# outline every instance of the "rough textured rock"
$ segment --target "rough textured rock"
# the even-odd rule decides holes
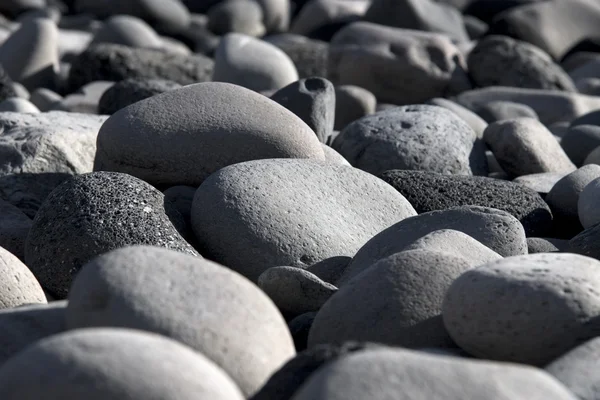
[[[2,130],[0,137],[0,154],[2,154],[0,165],[0,196],[23,211],[28,217],[33,217],[41,204],[52,190],[71,175],[91,172],[96,148],[96,138],[100,127],[107,118],[98,116],[59,112],[51,112],[36,114],[0,113],[0,126]]]
[[[32,344],[43,338],[57,334],[66,330],[65,314],[66,308],[66,301],[59,301],[46,304],[40,304],[17,307],[8,309],[0,310],[0,367],[10,358]]]
[[[382,231],[373,237],[357,252],[349,266],[345,269],[344,273],[337,283],[340,288],[353,277],[357,275],[376,262],[402,250],[416,240],[434,231],[442,229],[453,229],[464,233],[472,237],[504,257],[527,254],[527,247],[524,229],[518,220],[506,212],[490,208],[475,206],[462,206],[440,211],[433,211],[406,219]]]
[[[303,36],[290,34],[281,34],[265,38],[266,41],[276,46],[289,56],[295,65],[300,79],[316,76],[324,77],[328,77],[328,58],[329,46],[327,42],[307,38]]]
[[[441,307],[445,292],[453,280],[472,267],[467,260],[452,254],[419,249],[400,252],[380,260],[349,281],[322,306],[315,318],[309,334],[308,346],[327,343],[342,343],[349,340],[377,342],[393,346],[412,348],[425,347],[453,347],[453,343],[445,330],[441,316]]]
[[[335,112],[335,119],[334,130],[343,130],[349,124],[367,115],[375,113],[377,101],[374,95],[367,90],[358,86],[348,85],[335,86],[336,107]]]
[[[281,158],[308,158],[323,161],[324,157],[320,143],[312,130],[299,118],[290,111],[261,95],[233,84],[211,82],[193,85],[165,93],[136,103],[112,115],[102,127],[98,136],[98,149],[93,170],[108,170],[128,173],[153,184],[162,185],[185,185],[198,186],[211,174],[228,165],[256,159]],[[172,110],[166,116],[164,109]]]
[[[285,265],[305,268],[319,261],[335,256],[352,256],[373,235],[398,221],[417,214],[404,197],[383,181],[357,169],[305,160],[259,160],[228,166],[210,176],[197,190],[192,208],[192,224],[203,252],[209,257],[233,269],[254,280],[269,267]]]
[[[76,176],[63,183],[50,194],[36,215],[26,243],[25,256],[27,265],[34,273],[44,288],[57,298],[65,298],[73,279],[83,265],[96,256],[116,248],[137,244],[146,244],[164,247],[196,255],[196,251],[183,239],[179,232],[185,232],[185,223],[173,204],[165,203],[163,194],[146,183],[129,175],[109,172],[97,172]]]
[[[516,177],[529,174],[548,172],[570,172],[576,169],[575,165],[572,163],[550,131],[540,121],[530,118],[522,118],[513,120],[499,121],[489,125],[484,134],[485,141],[504,170],[510,175]]]
[[[5,400],[28,399],[42,397],[53,400],[57,399],[88,400],[137,398],[175,400],[207,399],[222,400],[240,400],[244,398],[230,377],[203,355],[177,342],[161,336],[132,330],[118,329],[87,329],[60,334],[37,342],[4,364],[0,371],[0,394]]]
[[[28,304],[46,303],[46,298],[41,286],[27,266],[22,262],[13,254],[7,250],[0,247],[0,276],[2,276],[0,283],[0,309],[6,309],[20,306]]]
[[[279,90],[271,96],[271,100],[275,101],[294,113],[300,118],[314,131],[321,142],[325,143],[333,131],[334,125],[336,106],[336,100],[334,87],[328,80],[323,78],[313,77],[314,78],[301,79]]]
[[[273,301],[284,315],[290,315],[295,316],[314,311],[318,311],[325,302],[337,291],[337,287],[320,279],[315,275],[304,269],[292,267],[274,267],[268,269],[259,276],[257,284]]]
[[[396,104],[416,104],[435,97],[443,97],[471,88],[464,67],[464,60],[458,48],[445,35],[387,27],[366,22],[355,22],[340,30],[333,38],[330,45],[329,68],[330,78],[335,85],[357,85],[370,91],[381,101]]]
[[[102,255],[93,260],[84,267],[74,283],[70,293],[67,314],[67,323],[70,329],[103,326],[123,327],[154,332],[176,339],[205,355],[222,368],[236,381],[246,397],[258,390],[271,374],[295,354],[293,343],[285,322],[270,299],[257,287],[243,277],[220,265],[200,258],[150,246],[137,246],[119,249]]]
[[[583,165],[586,158],[592,151],[600,145],[600,126],[588,125],[575,125],[568,128],[560,143],[563,149],[575,165],[579,166]]]
[[[132,104],[150,97],[172,90],[180,88],[182,86],[175,82],[165,80],[147,79],[126,79],[116,83],[103,93],[99,101],[98,110],[99,114],[111,115],[124,108]]]
[[[549,207],[534,190],[512,182],[483,177],[467,177],[418,171],[392,170],[381,174],[382,179],[390,184],[400,192],[413,206],[418,213],[447,209],[453,207],[467,205],[474,205],[499,209],[508,212],[522,223],[527,236],[536,236],[548,234],[552,227],[552,214]]]
[[[492,86],[503,86],[551,90],[561,90],[577,92],[575,85],[567,73],[542,50],[533,45],[504,36],[490,35],[480,40],[467,58],[469,74],[477,85],[481,87]]]
[[[188,85],[194,83],[209,81],[212,74],[214,62],[207,57],[197,54],[190,56],[170,53],[159,50],[135,48],[113,44],[99,44],[90,47],[73,61],[69,72],[68,85],[71,92],[90,82],[97,81],[119,81],[130,78],[147,79],[161,79],[174,81],[183,85]]]
[[[484,147],[468,124],[454,113],[442,107],[423,105],[414,105],[394,108],[364,117],[347,126],[334,140],[332,146],[354,166],[376,175],[388,170],[395,169],[421,170],[448,174],[471,175],[487,175],[487,164]]]
[[[598,375],[598,361],[600,358],[600,338],[595,338],[579,346],[558,358],[544,368],[545,370],[556,378],[575,394],[580,400],[593,400],[598,399],[599,394],[600,378]]]
[[[600,296],[596,289],[600,280],[600,263],[596,260],[574,254],[533,254],[496,261],[466,272],[455,281],[447,292],[443,307],[443,317],[446,328],[458,345],[469,353],[481,358],[537,365],[544,365],[579,344],[597,335],[597,326],[595,322],[600,314]]]
[[[310,377],[306,383],[295,393],[291,400],[310,400],[317,399],[340,400],[356,400],[369,398],[373,400],[401,399],[424,400],[437,398],[449,400],[457,400],[483,398],[490,400],[545,400],[550,398],[558,400],[576,400],[575,396],[555,379],[543,371],[525,366],[496,363],[487,361],[478,361],[395,348],[385,348],[365,351],[342,358],[325,366]]]
[[[537,113],[529,106],[525,104],[508,101],[493,101],[483,105],[482,107],[476,110],[477,114],[482,118],[489,123],[491,123],[502,120],[522,118],[530,118],[539,119]]]
[[[246,35],[235,33],[231,33],[224,36],[221,40],[215,54],[215,65],[212,80],[216,82],[226,82],[242,86],[255,91],[278,90],[299,79],[298,73],[292,60],[282,50],[271,44]]]

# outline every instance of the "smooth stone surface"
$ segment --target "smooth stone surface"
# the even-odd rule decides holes
[[[444,98],[434,98],[427,101],[426,104],[438,106],[445,108],[453,112],[467,123],[473,130],[476,134],[478,138],[483,138],[483,133],[488,124],[480,116],[464,107],[459,104]]]
[[[480,40],[467,58],[469,74],[476,84],[481,87],[492,86],[502,86],[551,90],[562,90],[572,92],[577,92],[575,85],[569,76],[559,65],[555,63],[549,55],[534,45],[505,36],[489,35]]]
[[[2,276],[0,283],[0,309],[7,309],[29,304],[46,303],[46,298],[41,286],[27,266],[17,258],[18,257],[0,246],[0,276]]]
[[[520,176],[514,179],[513,182],[527,187],[535,191],[539,194],[544,198],[550,191],[555,184],[561,179],[565,176],[569,174],[569,172],[547,172],[545,173],[529,174]]]
[[[62,101],[63,97],[57,93],[51,90],[43,88],[39,88],[32,92],[29,100],[33,105],[37,107],[39,111],[45,112],[50,110]]]
[[[253,161],[232,165],[222,169],[210,176],[197,190],[192,208],[192,225],[204,254],[255,281],[261,273],[270,267],[283,265],[304,268],[333,256],[353,256],[358,249],[375,234],[397,222],[416,214],[406,199],[386,183],[375,177],[358,169],[306,160],[280,160]]]
[[[600,178],[596,178],[587,184],[579,194],[579,197],[577,205],[577,209],[579,220],[584,228],[586,229],[600,223],[600,209],[598,201],[600,198]]]
[[[341,85],[335,87],[336,104],[334,129],[339,131],[344,129],[347,125],[367,115],[375,113],[377,101],[374,95],[367,90],[358,86],[348,85]]]
[[[499,121],[489,125],[484,134],[485,141],[504,170],[510,175],[516,177],[524,175],[547,172],[570,172],[576,169],[575,165],[572,163],[550,131],[540,121],[530,118],[521,118],[512,120]]]
[[[455,281],[447,292],[443,307],[443,317],[446,328],[458,345],[469,353],[482,358],[543,366],[581,343],[595,336],[597,328],[593,322],[600,315],[600,296],[596,289],[600,280],[600,261],[574,254],[555,254],[551,253],[512,257],[497,261],[466,272]]]
[[[0,47],[0,63],[13,80],[21,83],[30,90],[42,86],[52,85],[58,66],[58,30],[54,22],[48,19],[33,19],[24,21],[19,29],[12,34]]]
[[[576,400],[575,396],[552,376],[538,369],[525,366],[471,360],[443,355],[435,355],[422,352],[396,348],[384,348],[365,351],[339,359],[325,366],[311,376],[308,380],[294,395],[290,400],[358,400],[362,399],[381,400],[420,400],[437,399],[454,400],[475,399],[498,400]]]
[[[136,48],[113,44],[97,44],[89,48],[74,59],[69,74],[68,81],[69,91],[73,92],[88,83],[96,81],[119,81],[130,78],[155,79],[171,80],[182,85],[188,85],[194,83],[210,81],[213,69],[214,63],[209,57],[198,54],[192,56],[170,53],[159,50]]]
[[[454,113],[442,107],[426,105],[415,105],[394,108],[362,118],[347,126],[334,140],[332,146],[354,166],[376,175],[391,169],[401,169],[416,170],[463,175],[487,175],[487,163],[484,147],[468,124]]]
[[[274,45],[283,51],[293,62],[296,67],[299,78],[307,78],[315,76],[328,77],[328,72],[329,44],[326,42],[288,33],[266,37],[264,40]]]
[[[216,263],[165,249],[147,246],[135,246],[118,249],[96,258],[84,267],[74,283],[69,296],[69,305],[67,311],[67,323],[70,329],[103,326],[125,327],[153,332],[167,336],[186,344],[206,356],[226,371],[239,386],[246,398],[258,390],[267,379],[295,354],[293,342],[284,320],[272,302],[259,288],[243,277]]]
[[[0,126],[2,130],[0,137],[0,154],[2,154],[0,165],[0,197],[18,207],[28,216],[32,217],[50,192],[57,186],[72,175],[91,172],[96,151],[96,140],[98,131],[106,118],[100,116],[58,112],[27,114],[6,112],[0,114]]]
[[[451,254],[419,249],[400,252],[380,260],[348,282],[323,305],[317,314],[309,333],[308,346],[327,343],[342,343],[350,340],[375,342],[393,346],[412,348],[425,347],[452,347],[453,343],[445,330],[441,317],[441,307],[445,292],[453,280],[472,267],[466,259]]]
[[[292,3],[288,0],[258,0],[258,3],[261,5],[263,13],[263,23],[268,33],[273,33],[288,31],[290,23]]]
[[[144,244],[159,246],[191,254],[198,255],[196,251],[185,241],[179,232],[185,232],[186,225],[182,217],[172,203],[165,203],[163,194],[143,181],[129,175],[110,172],[97,172],[75,176],[63,183],[50,194],[37,213],[26,242],[25,255],[26,263],[46,290],[59,299],[66,298],[73,279],[84,264],[99,254],[127,245]]]
[[[417,104],[435,97],[445,97],[461,91],[470,89],[471,85],[465,72],[464,59],[458,48],[445,35],[418,31],[387,27],[366,22],[355,22],[339,30],[331,41],[330,50],[329,78],[335,85],[356,85],[371,91],[380,101],[396,104]]]
[[[66,399],[79,400],[121,399],[134,398],[176,400],[206,399],[223,400],[240,400],[245,399],[230,377],[203,355],[175,341],[158,335],[126,329],[88,329],[63,333],[37,342],[4,364],[0,371],[0,395],[7,400],[44,398],[50,400]]]
[[[317,277],[326,282],[336,285],[337,281],[342,275],[346,267],[348,266],[352,259],[351,257],[343,256],[338,256],[326,259],[316,263],[306,268],[306,270],[317,276]]]
[[[573,127],[581,125],[589,125],[600,126],[600,110],[594,110],[582,115],[575,119],[571,121],[570,126]]]
[[[21,98],[10,98],[0,102],[0,112],[13,112],[34,114],[35,113],[40,113],[40,110],[28,100]]]
[[[25,242],[32,224],[31,219],[15,206],[4,200],[0,200],[0,246],[13,254],[23,261],[24,259],[24,252]]]
[[[525,104],[508,101],[493,101],[483,105],[482,107],[476,110],[477,114],[482,118],[489,123],[491,123],[502,120],[507,120],[521,118],[530,118],[539,119],[537,113],[529,106]]]
[[[591,152],[588,155],[584,161],[584,165],[594,164],[599,165],[600,165],[600,146],[598,146]]]
[[[303,351],[307,349],[307,343],[309,331],[312,324],[316,315],[316,312],[309,312],[298,316],[294,318],[288,322],[288,328],[291,334],[294,341],[294,345],[297,352]],[[256,395],[257,397],[265,387],[264,385]]]
[[[340,154],[335,150],[327,145],[323,143],[321,145],[324,153],[325,159],[328,162],[334,164],[340,165],[351,166],[351,164]]]
[[[563,149],[575,165],[582,166],[586,158],[594,149],[600,146],[600,126],[590,125],[575,125],[568,128],[560,143]]]
[[[91,44],[106,43],[118,44],[131,47],[144,48],[152,48],[157,49],[163,46],[159,36],[150,25],[140,19],[130,15],[117,15],[106,20],[102,27],[95,33],[94,38]]]
[[[472,237],[504,257],[527,254],[527,247],[524,229],[518,220],[506,212],[490,208],[475,206],[462,206],[440,211],[427,212],[404,220],[382,231],[374,236],[358,251],[340,279],[337,286],[342,288],[344,284],[376,262],[395,253],[401,251],[416,240],[432,232],[442,229],[453,229],[464,233]]]
[[[321,307],[331,296],[337,292],[337,287],[320,279],[315,275],[304,269],[292,267],[274,267],[268,269],[261,274],[258,279],[257,284],[273,301],[284,315],[291,315],[296,316],[307,312],[318,311]]]
[[[57,301],[47,304],[42,304],[28,305],[12,308],[0,310],[0,367],[13,356],[34,343],[46,337],[58,334],[66,330],[65,312],[67,304],[66,301]]]
[[[381,178],[399,191],[413,206],[418,213],[441,210],[459,206],[474,205],[499,209],[508,212],[521,222],[528,236],[546,235],[551,230],[553,217],[549,207],[534,190],[512,182],[484,177],[466,177],[454,175],[444,175],[435,173],[418,171],[390,170],[382,174]]]
[[[242,87],[226,83],[211,82],[191,85],[137,102],[111,116],[102,127],[98,136],[98,149],[93,170],[104,170],[128,173],[155,185],[185,185],[198,186],[213,173],[229,165],[256,159],[283,158],[307,158],[323,161],[324,157],[321,145],[314,133],[304,122],[290,111],[265,97]],[[165,109],[172,110],[168,115],[163,114]]]
[[[566,252],[569,247],[569,240],[548,238],[527,237],[528,251],[529,254],[545,253],[556,252]]]
[[[0,6],[0,11],[5,15],[14,16],[22,13],[28,10],[39,10],[43,9],[46,5],[46,0],[4,0]]]
[[[591,111],[600,108],[600,98],[598,97],[568,92],[508,87],[501,87],[488,87],[466,91],[456,96],[455,100],[462,105],[474,111],[475,111],[491,101],[509,101],[524,104],[530,106],[537,114],[541,122],[546,125],[562,121],[570,121]]]
[[[325,143],[332,132],[334,128],[334,124],[336,107],[336,100],[334,86],[326,78],[312,77],[314,78],[301,79],[279,90],[274,94],[270,98],[294,113],[300,118],[314,131],[321,142]]]
[[[290,32],[297,34],[308,36],[313,35],[321,29],[331,26],[342,25],[346,23],[361,19],[372,2],[368,0],[355,0],[351,1],[339,0],[310,0],[301,8],[299,13],[293,20],[290,28]]]
[[[212,80],[216,82],[226,82],[242,86],[255,91],[278,90],[299,79],[298,73],[292,60],[283,51],[267,42],[245,35],[237,33],[230,33],[223,37],[215,53],[215,65]]]
[[[263,18],[263,10],[261,6],[258,2],[247,0],[225,0],[212,7],[207,13],[208,23],[207,27],[213,32],[218,35],[224,35],[228,33],[234,32],[256,37],[264,36],[266,29],[262,22]]]
[[[579,254],[600,260],[600,224],[595,224],[579,233],[578,235],[572,238],[569,242],[568,252]]]
[[[545,370],[556,378],[574,393],[580,400],[596,400],[600,395],[600,378],[598,375],[598,371],[600,356],[600,338],[594,338],[563,355],[545,367]]]
[[[165,199],[172,202],[175,206],[186,222],[189,222],[191,217],[191,209],[195,192],[197,188],[190,186],[184,186],[180,185],[171,187],[163,192]]]
[[[181,85],[173,81],[153,79],[126,79],[116,83],[104,92],[99,100],[98,107],[98,114],[111,115],[124,108],[134,103],[159,94],[176,89],[181,88]]]

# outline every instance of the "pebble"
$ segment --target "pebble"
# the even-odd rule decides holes
[[[96,151],[96,140],[99,128],[107,117],[71,113],[57,112],[30,114],[5,112],[0,114],[0,126],[2,130],[0,137],[0,150],[3,155],[0,164],[0,196],[23,211],[28,217],[33,217],[43,201],[54,188],[73,175],[91,172]]]
[[[304,268],[333,256],[353,256],[360,247],[375,234],[401,220],[417,214],[405,198],[392,187],[374,176],[354,168],[306,160],[259,160],[236,164],[222,169],[210,176],[197,190],[192,207],[192,224],[204,255],[229,267],[254,281],[268,268],[281,265]]]
[[[69,91],[73,92],[88,83],[96,81],[119,81],[130,78],[147,79],[162,79],[174,81],[182,85],[188,85],[193,83],[209,81],[212,75],[214,63],[210,58],[197,54],[192,56],[182,55],[151,49],[134,48],[113,44],[98,44],[90,47],[73,61],[68,78]]]
[[[398,170],[391,170],[384,173],[380,177],[399,191],[413,206],[418,213],[422,213],[437,210],[443,210],[457,206],[472,205],[499,209],[508,212],[521,222],[528,237],[548,234],[552,227],[553,215],[548,206],[534,190],[512,182],[484,177],[476,177],[452,175],[444,175],[430,172]]]
[[[158,49],[162,47],[162,42],[158,34],[145,21],[130,15],[117,15],[108,19],[103,25],[95,34],[91,44],[106,43],[110,43],[139,48],[151,48]]]
[[[172,203],[165,203],[163,194],[146,183],[129,175],[110,172],[94,172],[73,177],[62,184],[51,193],[36,214],[26,243],[25,254],[26,264],[34,273],[42,285],[50,294],[59,299],[66,298],[73,279],[84,264],[96,256],[113,249],[129,245],[144,244],[159,246],[195,255],[198,253],[184,240],[180,233],[186,233],[185,222]]]
[[[8,74],[13,80],[21,83],[29,90],[42,86],[51,87],[58,68],[58,30],[54,22],[48,19],[31,19],[23,22],[20,28],[13,33],[0,47],[0,63]]]
[[[6,112],[29,113],[39,113],[41,112],[36,106],[26,99],[20,98],[9,98],[1,102],[0,103],[0,112]]]
[[[570,172],[576,169],[575,165],[572,163],[550,131],[538,120],[530,118],[521,118],[512,120],[499,121],[489,125],[484,134],[484,139],[503,169],[510,175],[516,177],[524,175],[547,172]]]
[[[113,171],[127,173],[156,185],[183,185],[198,186],[211,174],[228,165],[256,159],[273,158],[307,158],[324,161],[324,154],[319,141],[314,132],[297,116],[282,106],[255,92],[233,84],[212,82],[186,86],[135,103],[111,116],[101,128],[98,137],[98,149],[93,170]],[[167,114],[162,111],[166,108],[172,111]]]
[[[527,254],[527,246],[525,234],[523,227],[519,221],[507,212],[491,208],[476,206],[462,206],[440,211],[433,211],[421,214],[403,220],[373,236],[356,254],[342,276],[337,282],[337,286],[341,288],[346,283],[376,262],[402,250],[418,239],[432,232],[442,229],[453,229],[467,234],[504,257]]]
[[[315,275],[304,269],[292,267],[272,267],[263,272],[259,277],[257,283],[260,288],[270,297],[284,315],[298,316],[307,312],[318,311],[321,307],[331,296],[337,292],[337,287],[320,279]]]
[[[369,341],[394,346],[411,348],[426,347],[453,347],[453,343],[443,326],[441,315],[441,306],[446,290],[455,279],[472,267],[467,260],[452,254],[420,249],[403,251],[380,260],[348,282],[324,304],[317,314],[309,334],[308,343],[309,348],[318,344],[333,343],[341,343],[345,341]]]
[[[600,394],[599,386],[600,380],[597,374],[598,368],[598,360],[600,356],[600,338],[594,338],[584,343],[555,360],[544,368],[547,372],[555,377],[575,394],[580,400],[596,400]]]
[[[66,308],[66,301],[57,301],[47,304],[34,304],[0,310],[0,369],[5,362],[24,349],[36,342],[44,338],[64,332],[66,328],[65,314]]]
[[[303,386],[292,396],[290,400],[310,400],[317,399],[340,400],[357,400],[361,399],[384,400],[397,398],[423,400],[436,398],[450,400],[476,399],[501,400],[513,399],[518,400],[575,400],[576,398],[568,389],[546,372],[526,366],[473,360],[398,348],[384,348],[363,351],[340,358],[324,366],[311,376]]]
[[[468,70],[471,77],[479,87],[498,86],[553,90],[562,90],[572,92],[577,92],[574,82],[560,66],[553,61],[551,57],[539,48],[528,43],[516,40],[506,36],[490,35],[481,39],[469,54],[468,59]]]
[[[97,400],[108,398],[115,399],[138,398],[176,399],[187,400],[195,399],[240,400],[244,399],[239,389],[229,376],[204,356],[177,342],[161,336],[127,329],[104,329],[79,330],[63,333],[38,341],[5,363],[0,370],[0,394],[3,399],[10,400],[44,397],[48,399]],[[205,379],[196,379],[199,375]]]
[[[46,298],[41,286],[33,274],[18,257],[0,246],[0,274],[3,278],[0,282],[0,309],[7,309],[29,304],[46,303]]]
[[[470,126],[453,112],[441,107],[425,105],[414,105],[394,108],[361,118],[346,127],[334,140],[332,146],[354,166],[376,175],[380,174],[387,170],[398,169],[417,170],[462,175],[487,175],[487,163],[484,146]]]
[[[274,45],[284,52],[293,62],[297,70],[299,78],[307,78],[316,76],[323,77],[328,77],[329,44],[323,41],[307,38],[303,36],[287,33],[269,36],[263,39]]]
[[[582,166],[587,156],[596,148],[600,146],[600,126],[594,125],[575,125],[568,128],[560,143],[563,149],[575,165]]]
[[[365,116],[375,113],[376,109],[377,101],[374,95],[367,90],[358,86],[348,85],[335,86],[335,97],[336,101],[334,129],[338,131],[342,130],[351,123]]]
[[[442,97],[469,89],[471,85],[465,70],[465,62],[458,48],[445,35],[382,26],[367,22],[354,22],[339,30],[330,42],[329,78],[335,85],[354,85],[362,87],[370,91],[381,101],[400,105],[417,104],[435,97]]]
[[[135,246],[118,249],[94,259],[85,266],[75,281],[69,296],[69,305],[67,311],[67,322],[69,329],[108,326],[131,328],[158,333],[177,340],[203,354],[227,372],[238,385],[247,398],[260,388],[268,378],[295,354],[293,343],[285,322],[270,299],[257,287],[245,278],[218,264],[170,250],[147,246]]]
[[[275,101],[294,113],[304,121],[316,134],[318,138],[322,143],[326,143],[333,130],[335,117],[336,105],[336,94],[332,83],[326,79],[317,77],[298,80],[279,90],[271,96],[271,100]]]
[[[126,79],[114,84],[103,93],[98,102],[98,114],[111,115],[124,108],[132,104],[150,97],[172,90],[180,88],[181,85],[172,81],[156,79]]]
[[[443,306],[443,317],[446,328],[457,344],[467,352],[481,358],[543,366],[583,342],[596,336],[597,329],[591,321],[597,318],[600,307],[600,295],[595,289],[600,281],[600,263],[596,260],[574,254],[558,254],[548,253],[505,258],[468,271],[455,280],[447,291]]]
[[[259,3],[251,0],[226,0],[211,7],[207,14],[209,20],[207,27],[214,33],[218,35],[224,35],[228,33],[234,32],[256,37],[264,36],[266,29],[262,22],[263,18],[263,11]]]
[[[226,82],[242,86],[255,91],[278,90],[299,79],[298,73],[293,62],[288,55],[275,46],[256,38],[238,33],[229,33],[222,38],[215,54],[215,65],[212,80],[216,82]]]
[[[491,123],[503,120],[508,120],[522,118],[530,118],[539,119],[537,113],[529,106],[525,104],[508,101],[493,101],[483,105],[482,107],[476,110],[477,114],[486,121],[491,124]]]

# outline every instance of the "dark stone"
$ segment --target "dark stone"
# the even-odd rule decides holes
[[[117,83],[108,89],[101,97],[98,106],[98,114],[111,115],[119,110],[132,104],[161,93],[182,87],[178,83],[166,80],[140,79],[127,79]]]
[[[13,86],[13,82],[9,75],[8,75],[0,63],[0,102],[12,97],[18,97],[15,91]]]
[[[570,245],[568,240],[550,238],[530,237],[528,239],[527,237],[528,251],[529,254],[543,253],[556,252],[566,251]]]
[[[568,252],[582,255],[594,258],[600,261],[600,224],[596,224],[578,234],[569,241],[569,245]]]
[[[306,350],[309,332],[317,312],[308,312],[297,316],[287,323],[294,342],[297,353]]]

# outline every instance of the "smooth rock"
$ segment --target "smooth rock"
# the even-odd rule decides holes
[[[320,29],[329,25],[341,24],[354,21],[363,17],[371,3],[370,1],[360,0],[347,1],[343,0],[310,0],[303,6],[298,14],[294,19],[290,28],[290,32],[302,35],[309,36]]]
[[[208,11],[207,16],[209,19],[207,27],[214,33],[218,35],[224,35],[228,33],[234,32],[256,37],[264,36],[266,30],[262,22],[263,18],[263,12],[259,3],[251,0],[225,0],[215,5]]]
[[[510,175],[516,177],[524,175],[547,172],[571,172],[577,168],[570,160],[551,133],[540,121],[530,118],[521,118],[512,120],[499,121],[489,125],[484,134],[485,141],[504,170]]]
[[[294,113],[300,118],[314,131],[321,142],[325,143],[332,132],[334,127],[336,105],[336,100],[334,87],[328,80],[323,78],[314,77],[297,81],[279,90],[271,96],[271,100],[275,101]]]
[[[497,209],[475,206],[462,206],[440,211],[434,211],[425,213],[403,220],[373,236],[356,254],[342,276],[337,282],[337,286],[341,288],[351,279],[365,270],[377,261],[401,251],[416,240],[432,232],[442,229],[450,229],[462,232],[472,237],[499,254],[504,257],[527,254],[527,247],[524,229],[518,220],[506,212]]]
[[[588,154],[588,155],[585,159],[583,164],[586,165],[593,164],[600,165],[600,146],[598,146]]]
[[[255,91],[278,90],[299,79],[297,70],[292,60],[281,50],[275,46],[261,40],[245,35],[237,33],[230,33],[223,37],[215,53],[215,65],[212,80],[216,82],[226,82],[242,86]]]
[[[442,107],[425,105],[415,105],[395,108],[364,117],[347,126],[334,140],[332,146],[354,166],[376,175],[391,169],[404,169],[437,172],[447,174],[470,175],[487,175],[487,162],[483,145],[468,124],[454,113]]]
[[[358,86],[348,85],[335,86],[335,92],[336,104],[334,129],[340,131],[344,129],[349,124],[365,116],[375,113],[377,101],[374,95],[367,90]]]
[[[38,108],[29,101],[25,99],[21,98],[8,98],[0,103],[0,112],[8,112],[27,113],[32,114],[41,112]]]
[[[586,158],[594,149],[600,146],[600,126],[594,125],[575,125],[568,128],[560,143],[563,149],[575,165],[582,166]]]
[[[211,82],[186,86],[135,103],[111,116],[102,127],[98,136],[98,149],[93,170],[115,171],[127,173],[156,185],[183,185],[198,186],[211,174],[228,165],[256,159],[281,158],[307,158],[324,161],[323,149],[314,132],[299,118],[287,109],[259,94],[232,84]],[[171,110],[166,116],[164,109]]]
[[[172,90],[180,88],[181,85],[173,81],[154,79],[126,79],[116,83],[104,92],[99,101],[98,106],[98,114],[111,115],[124,108],[132,104],[150,97]]]
[[[478,138],[483,138],[483,133],[488,124],[488,123],[475,113],[460,105],[459,104],[444,98],[435,98],[428,100],[425,104],[433,105],[442,107],[447,109],[453,112],[467,123],[473,130],[476,134]]]
[[[488,123],[498,122],[497,121],[521,118],[530,118],[539,119],[537,113],[529,106],[525,104],[508,101],[493,101],[483,105],[482,107],[476,110],[477,114]]]
[[[317,276],[317,277],[326,282],[336,285],[337,281],[342,275],[346,267],[348,266],[352,259],[351,257],[343,256],[338,256],[326,259],[316,263],[306,268],[306,270]]]
[[[441,210],[459,206],[473,205],[498,209],[508,212],[521,222],[528,236],[537,236],[547,234],[551,230],[553,217],[549,207],[535,191],[516,183],[484,177],[466,177],[454,175],[444,175],[435,173],[419,171],[391,170],[382,174],[381,178],[399,191],[413,206],[418,213]]]
[[[195,192],[197,188],[189,186],[173,186],[163,192],[165,199],[172,202],[175,206],[186,222],[191,222],[191,209]]]
[[[36,342],[4,364],[0,370],[0,395],[7,400],[43,398],[50,400],[66,399],[77,400],[123,399],[134,398],[176,400],[206,399],[223,400],[240,400],[244,399],[239,389],[228,375],[203,355],[175,341],[158,335],[126,329],[86,329],[61,334]]]
[[[267,379],[295,354],[293,342],[285,322],[270,299],[256,286],[243,277],[216,263],[165,249],[147,246],[135,246],[115,250],[94,259],[85,266],[75,281],[69,296],[69,305],[67,311],[67,323],[70,329],[104,326],[125,327],[158,333],[180,341],[206,356],[226,371],[239,386],[247,398],[258,390]]]
[[[307,349],[307,343],[309,331],[312,324],[316,315],[316,312],[307,312],[309,313],[302,314],[294,318],[288,322],[288,328],[291,334],[294,341],[294,345],[297,352],[303,351]],[[254,396],[259,396],[262,391],[264,390],[265,386],[263,386],[259,392]]]
[[[444,355],[435,355],[422,352],[396,348],[384,348],[365,351],[347,356],[330,363],[317,371],[307,381],[293,396],[290,400],[358,400],[362,399],[379,400],[397,399],[402,400],[420,400],[437,399],[454,400],[475,399],[498,400],[573,400],[577,398],[553,377],[541,370],[525,366],[472,360]]]
[[[204,254],[255,281],[261,273],[270,267],[283,265],[304,268],[333,256],[353,256],[358,249],[375,234],[397,222],[417,214],[404,197],[383,181],[358,169],[306,160],[280,160],[259,160],[232,165],[222,169],[210,176],[197,190],[192,208],[192,225]]]
[[[548,172],[544,173],[530,174],[520,176],[514,179],[513,182],[527,187],[537,192],[543,199],[549,193],[552,188],[558,181],[570,173],[568,172]]]
[[[299,78],[307,78],[317,76],[328,78],[328,62],[329,44],[320,40],[310,39],[303,36],[290,34],[281,34],[267,37],[265,40],[282,50],[293,62],[297,70]]]
[[[257,0],[260,5],[261,5],[263,13],[263,23],[267,31],[275,33],[288,31],[291,17],[291,4],[290,0]]]
[[[57,93],[51,90],[43,88],[39,88],[32,92],[29,101],[41,111],[44,112],[51,110],[53,108],[63,100],[63,97]]]
[[[140,244],[154,245],[191,254],[198,255],[179,233],[186,233],[186,224],[173,204],[165,201],[162,193],[146,183],[129,175],[110,172],[97,172],[75,176],[68,180],[55,189],[41,206],[33,222],[26,244],[25,255],[26,263],[46,290],[59,299],[67,297],[72,281],[84,264],[96,256],[119,247]]]
[[[568,250],[569,252],[579,254],[600,260],[600,224],[595,224],[584,230],[570,240]]]
[[[339,165],[351,166],[351,164],[340,154],[335,150],[327,145],[323,143],[321,145],[324,153],[325,159],[328,162]]]
[[[140,19],[130,15],[117,15],[108,19],[103,25],[95,34],[91,44],[106,43],[117,44],[131,47],[142,48],[151,48],[158,49],[162,47],[162,43],[159,36],[150,25]]]
[[[467,352],[481,358],[542,366],[568,351],[579,344],[597,335],[597,327],[595,323],[600,312],[600,294],[596,289],[600,279],[600,261],[574,254],[563,254],[549,253],[506,258],[468,271],[455,280],[447,292],[443,306],[443,317],[446,328],[457,344]]]
[[[39,10],[43,9],[46,5],[46,0],[4,0],[0,6],[0,12],[5,15],[14,16],[20,14],[29,10]]]
[[[335,85],[354,85],[362,87],[370,91],[381,101],[400,105],[420,103],[435,97],[445,97],[471,88],[465,69],[465,62],[458,48],[444,35],[425,32],[386,27],[366,22],[355,22],[341,29],[333,38],[330,45],[329,66],[329,78]]]
[[[596,178],[587,184],[581,192],[580,192],[577,206],[578,216],[582,226],[586,229],[600,223],[600,207],[598,207],[598,200],[600,197],[600,178]]]
[[[0,309],[7,309],[29,304],[46,303],[47,301],[41,286],[27,266],[21,262],[18,257],[0,246],[0,276],[2,276],[0,283]]]
[[[528,251],[529,254],[545,253],[556,252],[567,252],[569,246],[569,242],[568,240],[548,238],[527,237]]]

